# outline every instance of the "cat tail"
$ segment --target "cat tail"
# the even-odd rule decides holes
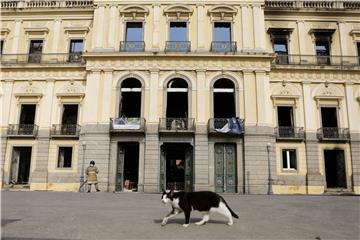
[[[232,210],[224,199],[224,198],[221,197],[221,200],[226,206],[230,212],[232,216],[233,217],[238,219],[239,218],[237,214]]]

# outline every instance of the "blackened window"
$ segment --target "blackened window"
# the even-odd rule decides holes
[[[357,42],[357,46],[358,60],[359,65],[360,63],[360,42]]]
[[[66,104],[64,105],[63,106],[63,111],[62,120],[62,124],[77,124],[78,110],[78,105],[76,104]]]
[[[283,149],[282,152],[282,157],[283,169],[286,170],[296,170],[297,168],[296,150],[294,149]]]
[[[3,52],[4,41],[2,40],[0,40],[0,54],[4,53]]]
[[[69,54],[69,61],[72,62],[80,62],[82,60],[81,56],[83,49],[83,40],[81,39],[74,39],[70,41]]]
[[[326,65],[330,64],[330,42],[329,37],[325,37],[320,35],[319,37],[316,37],[315,46],[316,53],[317,59],[317,64],[321,65],[325,64]]]
[[[40,63],[41,61],[41,57],[43,46],[43,40],[32,40],[30,41],[29,54],[29,60],[28,58],[29,63]]]
[[[293,107],[289,106],[279,106],[277,107],[278,119],[278,126],[281,127],[292,127],[294,126],[293,113]]]
[[[71,168],[72,162],[72,152],[73,148],[71,147],[59,147],[58,161],[57,166],[59,168]]]
[[[20,115],[19,124],[30,124],[30,125],[34,124],[35,120],[36,105],[34,104],[24,104],[22,105],[21,106],[21,110]]]

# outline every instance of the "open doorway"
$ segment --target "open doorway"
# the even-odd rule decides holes
[[[346,177],[345,159],[344,154],[344,150],[324,150],[325,171],[327,188],[347,188]]]
[[[119,148],[118,164],[117,168],[116,191],[137,191],[138,187],[138,182],[139,160],[139,143],[133,142],[129,142],[127,143],[120,143],[118,148]]]
[[[185,143],[167,143],[162,145],[161,150],[161,167],[160,171],[161,179],[161,187],[168,190],[179,190],[192,191],[193,165],[193,154],[192,145]]]
[[[28,184],[29,182],[30,171],[31,159],[32,147],[14,147],[13,150],[12,158],[11,162],[10,179],[10,183],[15,184]]]

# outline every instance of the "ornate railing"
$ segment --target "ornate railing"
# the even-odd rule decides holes
[[[311,9],[360,9],[360,1],[356,0],[265,0],[265,8],[268,9],[286,9],[284,10],[293,9],[300,9],[302,8]]]
[[[278,54],[280,55],[277,55],[273,62],[274,65],[317,65],[322,66],[326,65],[333,66],[360,66],[360,58],[357,56],[333,56],[335,55],[329,56],[307,55],[284,55]]]
[[[80,8],[93,7],[93,0],[27,0],[29,1],[23,0],[14,1],[8,0],[1,0],[0,3],[1,9],[24,8]]]
[[[167,41],[166,43],[165,52],[190,52],[191,49],[191,45],[190,41]]]
[[[181,131],[189,132],[195,131],[195,119],[193,118],[160,118],[159,129],[159,131],[182,132]]]
[[[81,126],[77,124],[54,124],[52,127],[51,132],[51,136],[54,137],[79,137]]]
[[[7,136],[10,137],[36,137],[38,132],[38,126],[34,124],[10,124],[8,125]]]
[[[111,118],[110,121],[110,131],[113,132],[144,132],[145,130],[146,121],[145,118],[129,118],[122,117],[118,118]]]
[[[245,130],[244,119],[234,118],[210,118],[208,122],[208,132],[211,134],[217,133],[222,134],[232,134],[239,135],[243,134]]]
[[[350,140],[350,132],[348,128],[327,127],[322,127],[324,128],[319,128],[317,131],[317,138],[320,140],[341,141],[346,141]]]
[[[280,139],[289,140],[303,140],[305,137],[305,132],[303,127],[287,127],[281,126],[275,128],[275,134],[277,139],[282,140]]]
[[[121,41],[120,44],[120,52],[144,52],[145,50],[145,42],[143,41]]]
[[[82,56],[82,53],[55,53],[57,54],[49,53],[42,53],[40,54],[4,54],[0,55],[1,64],[85,64],[85,61]]]
[[[237,50],[237,46],[236,42],[232,41],[213,41],[211,44],[211,51],[214,52],[236,52]]]

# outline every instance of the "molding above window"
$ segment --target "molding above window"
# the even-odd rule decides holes
[[[66,33],[71,33],[69,34],[78,33],[87,34],[85,33],[89,32],[89,27],[83,26],[85,27],[76,27],[72,26],[74,27],[66,27],[64,28],[65,32]]]
[[[296,95],[272,95],[271,97],[273,105],[274,108],[279,105],[284,104],[289,105],[293,105],[296,109],[298,104],[300,96]]]
[[[164,9],[164,13],[166,16],[168,20],[188,20],[192,14],[193,13],[193,9],[185,5],[170,5]]]
[[[274,39],[284,39],[289,40],[290,36],[294,29],[292,28],[279,28],[269,27],[267,31],[268,34],[270,35],[271,41],[274,41]]]
[[[336,29],[330,28],[311,28],[308,33],[310,34],[313,42],[314,42],[318,39],[326,40],[330,42],[332,42],[332,36]]]
[[[218,5],[213,7],[208,10],[208,13],[210,16],[211,21],[233,21],[234,18],[237,13],[238,10],[234,7],[226,5]]]
[[[7,38],[5,37],[9,34],[10,30],[9,28],[0,28],[1,39],[2,38]]]
[[[28,28],[24,28],[26,34],[28,35],[32,35],[43,36],[43,37],[47,35],[49,32],[49,28],[45,27],[30,27]]]
[[[352,36],[354,42],[355,41],[360,41],[360,29],[354,29],[350,31],[350,35]]]
[[[147,15],[149,14],[149,10],[147,8],[140,5],[130,5],[124,7],[119,10],[121,16],[125,18],[127,20],[144,20]]]

